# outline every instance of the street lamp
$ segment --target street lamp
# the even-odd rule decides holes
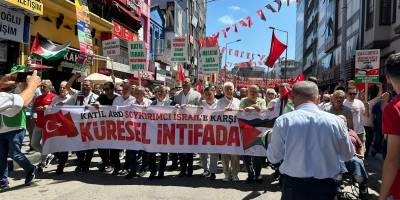
[[[289,35],[288,31],[283,30],[275,28],[275,27],[270,26],[269,29],[270,29],[286,33],[286,45],[287,47],[285,51],[286,52],[285,55],[286,53],[285,60],[284,75],[284,79],[288,78],[287,77],[287,62],[288,46],[288,35]]]
[[[237,39],[237,40],[230,42],[226,43],[225,50],[225,66],[227,66],[227,62],[228,50],[228,45],[231,44],[236,43],[241,41],[241,39]]]

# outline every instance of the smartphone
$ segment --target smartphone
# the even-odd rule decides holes
[[[27,75],[28,76],[29,76],[33,74],[33,72],[31,71],[29,72],[18,72],[16,76],[16,82],[26,82]]]

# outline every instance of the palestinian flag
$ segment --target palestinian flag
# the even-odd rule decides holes
[[[259,145],[265,147],[266,147],[266,132],[267,128],[272,128],[276,118],[272,119],[262,119],[256,118],[258,119],[247,120],[243,119],[239,119],[239,124],[242,135],[243,142],[243,146],[244,150],[246,150],[254,146]]]
[[[67,43],[62,45],[57,45],[42,36],[38,33],[35,38],[31,49],[31,52],[33,56],[41,58],[52,61],[61,59],[62,58],[67,54],[69,45],[70,45],[70,42]]]

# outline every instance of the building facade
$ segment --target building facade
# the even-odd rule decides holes
[[[187,62],[183,64],[185,71],[185,77],[195,77],[197,74],[199,55],[200,53],[198,41],[199,38],[204,38],[206,33],[206,0],[172,0],[168,1],[162,0],[152,0],[152,7],[159,7],[164,17],[165,22],[164,27],[164,36],[159,45],[163,48],[159,48],[154,56],[155,61],[157,62],[161,70],[166,70],[171,72],[172,80],[175,80],[179,64],[171,62],[171,55],[172,39],[175,37],[182,36],[186,37],[187,43]]]
[[[303,37],[297,39],[299,46],[303,45],[302,50],[296,50],[296,60],[300,63],[305,76],[315,76],[320,80],[320,84],[327,87],[334,85],[339,79],[346,80],[354,79],[354,59],[355,51],[361,48],[364,34],[362,27],[363,21],[363,1],[359,0],[327,0],[323,1],[311,0],[305,0],[298,6],[297,13],[297,18],[301,19],[303,15],[303,28],[298,20],[297,32],[301,34],[303,30]]]

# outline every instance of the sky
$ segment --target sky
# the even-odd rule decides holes
[[[265,7],[269,3],[277,9],[277,4],[271,0],[216,0],[216,1],[208,3],[207,12],[207,26],[206,31],[208,36],[213,35],[220,30],[219,45],[224,48],[226,43],[241,39],[241,42],[230,44],[228,48],[236,49],[247,52],[264,54],[268,56],[272,34],[272,30],[267,27],[272,26],[279,29],[286,30],[289,32],[289,38],[288,59],[295,59],[295,45],[296,23],[296,0],[291,0],[290,7],[287,7],[286,0],[282,0],[282,7],[280,12],[273,13]],[[254,24],[251,28],[243,27],[239,24],[237,25],[239,32],[235,33],[232,27],[228,34],[227,38],[224,37],[221,31],[233,23],[245,18],[250,15],[254,23]],[[249,61],[245,58],[236,58],[233,54],[228,57],[228,63],[231,62],[235,63]],[[286,33],[276,32],[276,35],[281,42],[286,43]],[[266,21],[262,21],[255,11],[262,9],[267,19]],[[222,60],[222,65],[224,64],[225,56]],[[259,56],[255,56],[255,59],[258,60]],[[286,55],[284,52],[282,56]]]

